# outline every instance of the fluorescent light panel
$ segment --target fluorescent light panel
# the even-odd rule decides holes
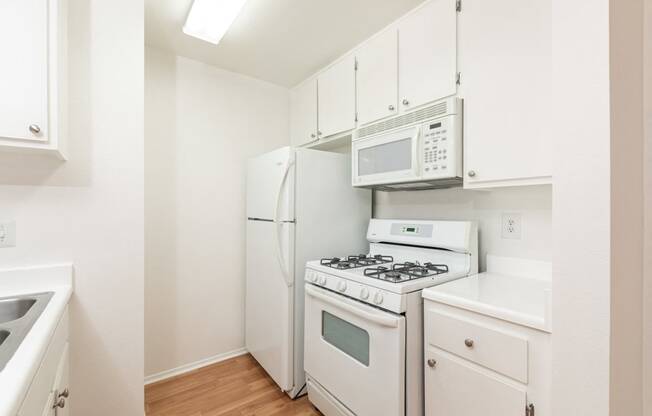
[[[240,12],[247,0],[194,0],[193,4],[183,29],[185,34],[195,37],[214,44],[218,44]]]

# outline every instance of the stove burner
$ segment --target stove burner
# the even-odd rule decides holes
[[[364,269],[364,275],[381,280],[397,283],[400,282],[409,281],[437,275],[448,272],[448,266],[444,265],[436,265],[429,262],[422,265],[417,262],[406,262],[402,263],[393,264],[390,271],[387,267],[381,266]]]
[[[373,257],[363,254],[347,256],[345,260],[338,257],[320,259],[320,264],[329,267],[336,269],[350,269],[370,266],[394,262],[392,256],[374,255]]]

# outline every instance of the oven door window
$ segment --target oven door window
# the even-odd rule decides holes
[[[358,150],[358,176],[363,176],[374,175],[398,171],[412,170],[412,138],[408,138],[402,139],[364,148]]]
[[[340,318],[325,311],[322,311],[322,336],[324,340],[335,347],[353,358],[362,364],[368,367],[369,363],[370,340],[368,332]]]

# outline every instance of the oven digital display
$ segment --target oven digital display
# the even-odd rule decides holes
[[[403,233],[408,234],[418,234],[419,232],[419,231],[418,227],[414,226],[404,226],[402,230]]]
[[[429,128],[432,130],[433,129],[440,128],[442,125],[442,123],[441,122],[437,123],[431,124]]]

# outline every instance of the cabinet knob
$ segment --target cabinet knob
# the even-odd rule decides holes
[[[31,124],[29,127],[30,132],[34,134],[38,134],[42,131],[41,130],[39,126],[40,125],[35,124]]]
[[[64,408],[65,406],[66,401],[65,398],[58,398],[60,399],[56,400],[53,406],[53,408]]]
[[[62,392],[58,394],[58,397],[68,398],[70,393],[68,388],[65,388]]]
[[[405,98],[402,100],[402,104],[405,106],[409,105],[409,101]]]
[[[395,106],[393,105],[389,105],[388,107],[389,111],[393,111],[395,110]]]
[[[318,136],[321,136],[322,134],[321,130],[320,132],[319,130],[317,133]]]
[[[472,170],[471,169],[468,173],[469,178],[470,177],[474,177],[476,176],[476,172]]]
[[[474,345],[474,341],[471,339],[465,339],[464,344],[467,346],[465,347],[472,348]]]
[[[429,367],[434,368],[436,365],[436,360],[432,359],[428,359],[427,363]]]
[[[313,133],[309,136],[312,138],[316,138],[316,134],[314,133]]]

